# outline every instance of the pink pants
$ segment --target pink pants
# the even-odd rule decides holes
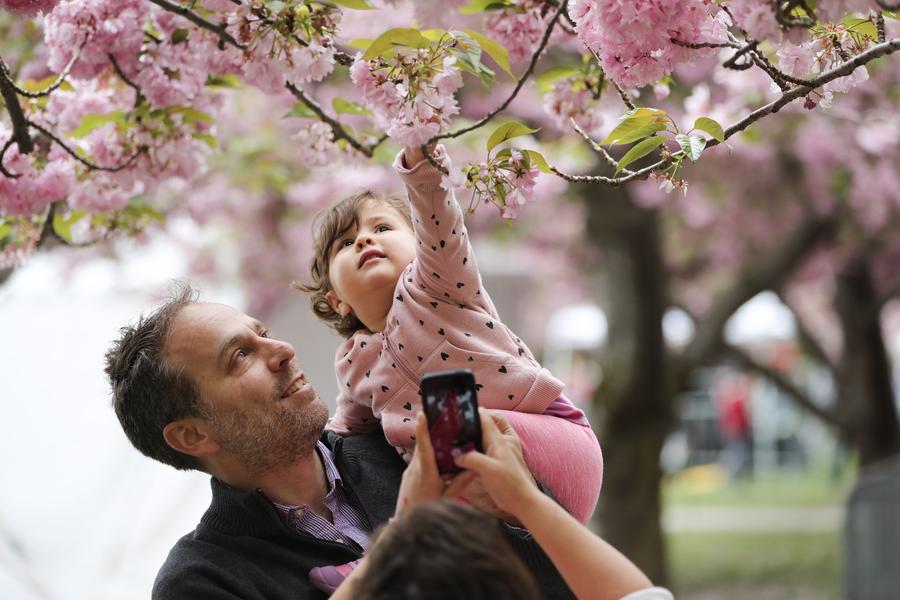
[[[500,410],[495,412],[501,413],[509,422],[521,439],[525,461],[537,479],[548,488],[554,497],[565,509],[582,523],[587,523],[594,511],[600,492],[603,470],[603,460],[599,443],[591,428],[560,417],[544,414],[535,414]]]

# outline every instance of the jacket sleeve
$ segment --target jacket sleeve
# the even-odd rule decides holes
[[[370,400],[353,387],[351,380],[351,365],[347,359],[353,346],[352,338],[337,348],[335,359],[335,374],[339,391],[336,403],[336,409],[334,414],[329,420],[326,427],[334,432],[344,436],[362,434],[380,427],[379,421],[373,413]]]
[[[441,187],[442,173],[426,159],[409,167],[404,162],[404,154],[402,150],[395,160],[394,166],[406,186],[412,210],[413,226],[417,238],[416,257],[413,270],[413,277],[428,290],[430,294],[442,300],[449,299],[456,303],[472,305],[481,305],[493,314],[493,308],[482,288],[480,276],[464,222],[463,212],[454,195]],[[443,146],[438,145],[434,153],[435,161],[449,168],[450,164]]]

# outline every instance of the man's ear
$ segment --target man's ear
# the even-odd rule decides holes
[[[176,451],[195,457],[202,457],[216,453],[221,447],[217,440],[210,434],[204,422],[196,418],[190,417],[174,421],[165,426],[163,433],[165,441]]]
[[[336,295],[334,291],[329,291],[326,295],[327,300],[332,309],[343,317],[347,317],[351,312],[352,309],[349,304],[343,301]]]

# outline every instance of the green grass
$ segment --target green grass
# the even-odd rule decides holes
[[[683,473],[670,477],[663,485],[663,500],[665,505],[702,506],[738,506],[781,505],[790,507],[839,505],[844,502],[852,487],[856,474],[854,469],[847,469],[839,479],[835,480],[825,471],[794,472],[776,471],[759,473],[752,478],[727,483],[717,475],[713,467],[711,471],[697,475]]]
[[[841,594],[841,530],[823,532],[764,531],[760,532],[674,532],[666,534],[671,586],[679,599],[697,598],[702,600],[789,599],[839,600]],[[789,508],[842,505],[852,487],[857,472],[849,468],[837,481],[825,470],[802,472],[778,471],[759,473],[752,479],[728,483],[716,468],[706,466],[670,477],[664,483],[663,496],[664,506],[709,507],[728,507],[781,506]]]
[[[840,531],[821,533],[677,533],[667,535],[672,589],[678,598],[686,598],[706,592],[706,597],[729,598],[734,590],[741,588],[745,590],[775,588],[784,592],[776,594],[778,598],[814,598],[824,600],[837,600],[841,594],[840,565]]]

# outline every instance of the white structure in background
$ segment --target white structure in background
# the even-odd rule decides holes
[[[756,295],[740,307],[729,320],[726,324],[724,333],[726,341],[730,344],[743,346],[763,342],[790,340],[796,336],[796,323],[792,312],[783,304],[775,293],[767,291]]]
[[[194,527],[209,501],[209,478],[203,474],[179,472],[141,456],[126,439],[111,408],[108,385],[103,372],[105,352],[121,326],[156,304],[171,278],[187,274],[185,260],[171,243],[154,242],[129,251],[127,260],[94,259],[74,270],[66,269],[71,253],[44,253],[36,255],[0,289],[0,311],[3,417],[0,421],[0,481],[0,598],[7,600],[121,600],[147,598],[157,570],[174,541]],[[206,295],[240,306],[243,300],[235,290],[205,288]]]

